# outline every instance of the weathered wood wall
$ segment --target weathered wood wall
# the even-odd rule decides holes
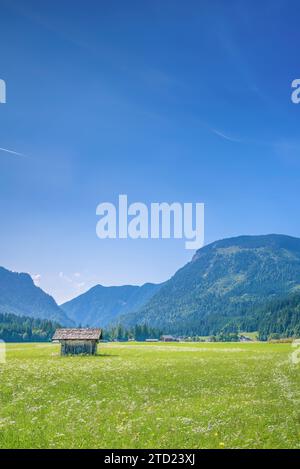
[[[73,355],[84,354],[95,355],[97,352],[97,341],[95,340],[61,340],[61,355]]]

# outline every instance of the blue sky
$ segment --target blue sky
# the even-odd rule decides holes
[[[193,253],[185,249],[183,240],[99,240],[96,236],[96,207],[101,201],[117,202],[118,194],[128,194],[130,202],[205,202],[206,243],[221,238],[245,234],[283,233],[300,237],[299,209],[300,165],[300,106],[291,103],[291,81],[300,77],[299,40],[299,4],[295,1],[151,1],[27,1],[0,0],[0,76],[7,84],[7,104],[0,104],[0,147],[17,152],[22,156],[0,150],[0,265],[18,271],[26,271],[35,276],[40,285],[60,302],[77,295],[96,283],[111,285],[164,281],[190,259]]]

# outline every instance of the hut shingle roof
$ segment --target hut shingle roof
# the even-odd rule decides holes
[[[65,329],[67,328],[63,328],[61,329],[57,329],[52,339],[53,340],[98,340],[100,339],[102,334],[102,330],[98,328],[71,328]]]

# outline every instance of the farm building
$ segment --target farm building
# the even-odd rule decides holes
[[[252,341],[251,337],[243,335],[240,335],[239,339],[241,343],[242,342],[252,342],[253,340]]]
[[[160,338],[161,341],[166,342],[175,342],[177,339],[171,335],[162,335]]]
[[[61,355],[73,355],[82,354],[95,355],[97,351],[97,344],[102,336],[102,329],[78,328],[72,328],[70,329],[57,329],[52,339],[53,343],[58,341],[61,345]]]

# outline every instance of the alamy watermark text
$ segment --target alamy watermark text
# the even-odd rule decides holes
[[[0,104],[5,104],[6,102],[6,84],[4,80],[2,79],[0,79]]]
[[[0,340],[0,364],[6,363],[6,343],[2,340]]]
[[[149,208],[145,203],[137,202],[128,205],[128,196],[119,194],[118,207],[109,202],[101,203],[97,206],[96,214],[100,216],[96,229],[97,236],[101,239],[124,239],[128,238],[135,239],[168,239],[172,238],[179,239],[185,239],[185,245],[186,249],[198,249],[202,247],[204,243],[204,203],[182,203],[174,202],[170,204],[165,202],[161,203],[151,203]]]
[[[294,90],[293,91],[291,95],[291,99],[294,104],[299,104],[300,102],[300,79],[295,79],[294,81],[293,79],[292,85],[291,85]]]

